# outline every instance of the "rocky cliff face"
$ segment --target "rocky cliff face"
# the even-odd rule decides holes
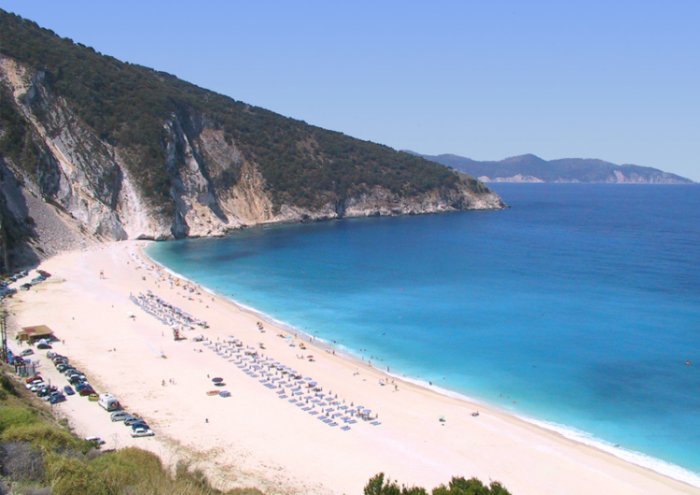
[[[138,161],[133,150],[111,144],[81,119],[68,100],[53,92],[44,72],[30,68],[7,56],[0,55],[0,88],[6,125],[0,128],[0,138],[20,129],[22,142],[18,153],[0,156],[0,168],[2,201],[0,207],[4,225],[11,225],[10,234],[18,244],[25,239],[38,255],[50,254],[63,244],[47,235],[46,224],[55,224],[50,230],[70,247],[84,241],[117,240],[140,238],[164,239],[173,237],[221,235],[231,229],[263,223],[326,219],[355,216],[414,214],[470,209],[500,208],[504,206],[499,197],[471,178],[461,175],[455,187],[440,187],[418,194],[398,194],[378,185],[358,190],[358,194],[328,200],[313,208],[288,203],[274,204],[273,195],[256,161],[245,156],[235,141],[226,136],[207,114],[191,110],[173,113],[163,120],[163,146],[172,208],[158,208],[130,172]],[[40,223],[46,228],[33,228]]]

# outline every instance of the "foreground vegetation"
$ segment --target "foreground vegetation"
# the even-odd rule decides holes
[[[172,474],[155,454],[138,448],[125,448],[117,451],[101,452],[90,442],[80,439],[53,418],[42,402],[38,402],[6,374],[0,370],[0,494],[37,495],[263,495],[258,489],[235,489],[224,491],[213,488],[201,471],[191,469],[185,464],[178,465]],[[496,481],[487,486],[477,479],[453,478],[448,485],[441,485],[430,492],[423,488],[399,486],[381,473],[370,479],[364,490],[364,495],[488,495],[511,495]]]
[[[184,464],[179,465],[174,473],[170,473],[155,454],[136,448],[127,448],[117,451],[101,453],[92,443],[79,439],[65,427],[55,421],[41,404],[33,404],[31,399],[4,373],[0,372],[0,493],[11,493],[19,495],[232,495],[262,495],[257,489],[236,489],[223,492],[212,487],[200,471],[190,469]]]
[[[399,486],[396,482],[389,480],[385,480],[385,474],[381,473],[371,478],[364,490],[364,495],[472,495],[512,495],[499,482],[492,482],[489,486],[485,485],[479,480],[475,478],[467,479],[460,477],[453,477],[448,485],[441,485],[435,488],[430,492],[421,487],[413,487]]]

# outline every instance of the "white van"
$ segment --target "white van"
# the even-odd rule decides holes
[[[104,393],[99,396],[98,404],[106,410],[109,411],[115,411],[121,409],[121,406],[118,400],[112,395],[108,393]]]

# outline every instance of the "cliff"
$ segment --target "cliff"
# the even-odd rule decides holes
[[[485,182],[539,182],[562,183],[608,183],[641,184],[689,184],[693,182],[686,178],[654,168],[628,164],[618,165],[598,159],[567,158],[547,161],[533,154],[521,155],[498,161],[478,161],[457,155],[445,154],[432,156],[415,154],[416,155],[474,176]]]
[[[412,155],[329,131],[197,87],[167,74],[119,61],[43,29],[34,23],[0,10],[0,219],[9,249],[41,256],[86,242],[140,238],[164,239],[191,236],[216,236],[239,227],[264,223],[314,220],[357,216],[414,214],[473,209],[503,208],[500,198],[475,179]]]

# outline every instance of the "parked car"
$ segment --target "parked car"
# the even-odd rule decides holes
[[[88,396],[95,393],[95,391],[89,383],[85,382],[76,386],[76,390],[77,390],[79,395],[82,396]]]
[[[34,381],[38,380],[42,380],[42,378],[40,374],[36,374],[31,377],[29,377],[25,379],[25,383],[28,384]]]
[[[51,400],[51,398],[61,393],[57,391],[55,392],[50,392],[41,396],[42,400],[47,401],[47,402]]]
[[[26,349],[21,352],[21,356],[25,357],[28,356],[33,355],[34,353],[33,349],[29,348],[30,349]]]
[[[47,349],[51,349],[52,347],[49,343],[45,342],[41,342],[37,344],[37,348],[40,349],[44,350]]]
[[[124,420],[125,425],[130,426],[134,423],[143,421],[143,419],[135,416],[131,416],[131,417]]]
[[[0,299],[4,298],[5,297],[11,297],[18,292],[17,291],[17,290],[13,288],[4,288],[0,289]]]
[[[118,421],[123,421],[127,419],[128,418],[132,417],[132,415],[125,411],[121,410],[120,411],[116,411],[111,413],[111,421],[115,422]]]
[[[69,383],[77,387],[77,386],[81,384],[86,383],[86,377],[83,375],[77,374],[73,374],[68,379]]]
[[[54,386],[49,386],[47,385],[42,388],[37,390],[37,396],[40,397],[44,397],[51,394],[52,393],[57,391],[57,388]]]
[[[132,430],[136,430],[140,428],[144,428],[148,430],[149,426],[144,420],[140,420],[135,422],[128,426],[131,426]]]
[[[32,393],[35,393],[46,385],[45,384],[43,381],[39,381],[31,384],[29,385],[31,385],[29,389]]]
[[[147,428],[138,428],[131,433],[131,436],[135,438],[142,437],[154,436],[154,432],[151,430]]]
[[[71,396],[75,394],[75,392],[73,388],[69,385],[65,385],[67,386],[64,386],[64,391],[67,395]]]
[[[53,405],[62,402],[66,401],[66,399],[65,395],[59,392],[52,394],[49,397],[49,398],[48,402]]]

